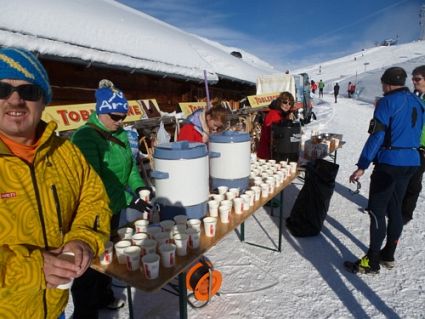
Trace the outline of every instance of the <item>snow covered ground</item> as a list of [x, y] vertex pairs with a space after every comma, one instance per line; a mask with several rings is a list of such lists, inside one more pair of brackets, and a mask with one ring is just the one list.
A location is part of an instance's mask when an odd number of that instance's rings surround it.
[[[369, 216], [361, 210], [367, 205], [368, 186], [371, 169], [361, 178], [362, 186], [360, 194], [354, 195], [348, 190], [355, 188], [347, 182], [350, 174], [356, 169], [355, 164], [366, 139], [368, 123], [373, 113], [373, 105], [360, 101], [341, 97], [336, 105], [333, 100], [333, 96], [325, 94], [323, 101], [316, 99], [315, 111], [318, 119], [305, 129], [307, 133], [311, 129], [342, 134], [346, 144], [338, 152], [339, 171], [335, 190], [323, 229], [319, 236], [307, 238], [295, 238], [284, 228], [281, 254], [242, 243], [234, 232], [208, 252], [207, 256], [224, 275], [220, 296], [215, 296], [207, 306], [199, 309], [188, 308], [188, 318], [220, 318], [233, 319], [256, 318], [425, 318], [425, 253], [423, 249], [425, 242], [425, 193], [421, 194], [413, 221], [405, 227], [396, 255], [396, 267], [392, 270], [382, 269], [380, 274], [375, 276], [362, 275], [358, 276], [347, 272], [342, 266], [343, 260], [354, 260], [366, 253], [369, 237]], [[148, 294], [133, 289], [135, 318], [170, 319], [179, 317], [178, 297], [163, 291]], [[263, 207], [246, 222], [246, 240], [273, 247], [277, 246], [278, 218], [270, 216]], [[288, 216], [302, 183], [298, 180], [285, 191], [284, 213]], [[128, 318], [128, 308], [124, 307], [119, 312], [103, 311], [100, 318]], [[72, 299], [67, 309], [67, 317], [72, 313]], [[124, 289], [116, 289], [117, 294], [126, 294]]]

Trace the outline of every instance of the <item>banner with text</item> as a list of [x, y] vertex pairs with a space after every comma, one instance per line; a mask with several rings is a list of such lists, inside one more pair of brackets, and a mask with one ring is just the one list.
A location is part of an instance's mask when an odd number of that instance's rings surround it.
[[181, 102], [183, 103], [179, 103], [180, 108], [185, 118], [195, 111], [201, 108], [205, 108], [207, 107], [207, 103], [205, 102]]
[[[88, 119], [91, 113], [95, 112], [95, 103], [89, 103], [85, 104], [79, 104], [55, 106], [47, 106], [42, 115], [42, 119], [47, 122], [54, 120], [58, 125], [57, 131], [63, 131], [76, 129], [85, 123]], [[129, 101], [129, 108], [128, 115], [124, 122], [133, 122], [147, 117], [141, 105], [140, 100], [133, 100]], [[157, 105], [156, 100], [152, 99], [142, 101], [151, 101], [156, 107]]]
[[275, 92], [273, 93], [269, 93], [258, 95], [249, 96], [247, 97], [250, 104], [252, 108], [268, 106], [272, 101], [278, 97], [280, 93], [279, 92]]

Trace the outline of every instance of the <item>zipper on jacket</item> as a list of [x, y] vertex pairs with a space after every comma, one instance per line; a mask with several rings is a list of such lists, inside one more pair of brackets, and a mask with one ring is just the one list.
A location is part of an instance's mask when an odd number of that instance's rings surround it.
[[47, 289], [44, 289], [43, 294], [43, 302], [44, 314], [44, 318], [47, 319], [47, 313], [48, 315], [47, 310]]
[[51, 185], [51, 189], [53, 194], [56, 210], [57, 215], [58, 219], [58, 224], [60, 233], [63, 234], [63, 224], [62, 220], [60, 203], [58, 195], [56, 186], [55, 185]]
[[37, 183], [36, 179], [35, 170], [33, 166], [29, 164], [32, 182], [34, 189], [35, 194], [37, 203], [38, 212], [42, 228], [44, 243], [45, 248], [47, 249], [49, 248], [47, 236], [46, 232], [46, 228], [44, 219], [42, 207], [41, 203], [40, 194]]

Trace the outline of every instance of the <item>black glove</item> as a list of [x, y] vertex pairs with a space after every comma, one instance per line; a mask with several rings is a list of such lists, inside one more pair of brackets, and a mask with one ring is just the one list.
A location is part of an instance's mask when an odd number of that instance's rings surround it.
[[133, 200], [129, 205], [128, 207], [134, 209], [135, 209], [141, 212], [146, 212], [150, 213], [152, 209], [152, 205], [141, 199], [138, 196], [133, 199]]

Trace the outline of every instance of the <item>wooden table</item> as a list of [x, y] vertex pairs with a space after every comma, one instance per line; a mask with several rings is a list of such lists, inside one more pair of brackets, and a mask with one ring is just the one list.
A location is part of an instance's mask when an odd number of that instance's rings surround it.
[[[143, 271], [128, 271], [125, 264], [119, 264], [114, 254], [113, 262], [107, 266], [102, 266], [97, 259], [91, 266], [95, 270], [115, 278], [128, 284], [127, 290], [129, 301], [130, 318], [133, 318], [132, 308], [131, 291], [131, 286], [146, 292], [153, 292], [159, 290], [176, 277], [178, 276], [179, 286], [179, 300], [180, 318], [187, 319], [187, 300], [186, 271], [206, 253], [210, 249], [228, 234], [241, 225], [241, 241], [244, 241], [244, 221], [277, 195], [280, 194], [281, 198], [281, 203], [279, 211], [279, 242], [277, 251], [281, 252], [281, 245], [283, 222], [283, 191], [296, 178], [297, 174], [293, 174], [287, 178], [282, 184], [275, 188], [274, 192], [267, 197], [255, 202], [254, 206], [242, 214], [238, 215], [232, 211], [230, 218], [230, 223], [226, 224], [221, 223], [219, 217], [218, 219], [215, 237], [206, 237], [204, 231], [202, 224], [200, 246], [197, 250], [188, 250], [187, 256], [176, 256], [176, 265], [171, 268], [167, 268], [160, 266], [159, 278], [151, 280], [146, 279]], [[251, 243], [247, 243], [268, 249], [270, 248]]]

